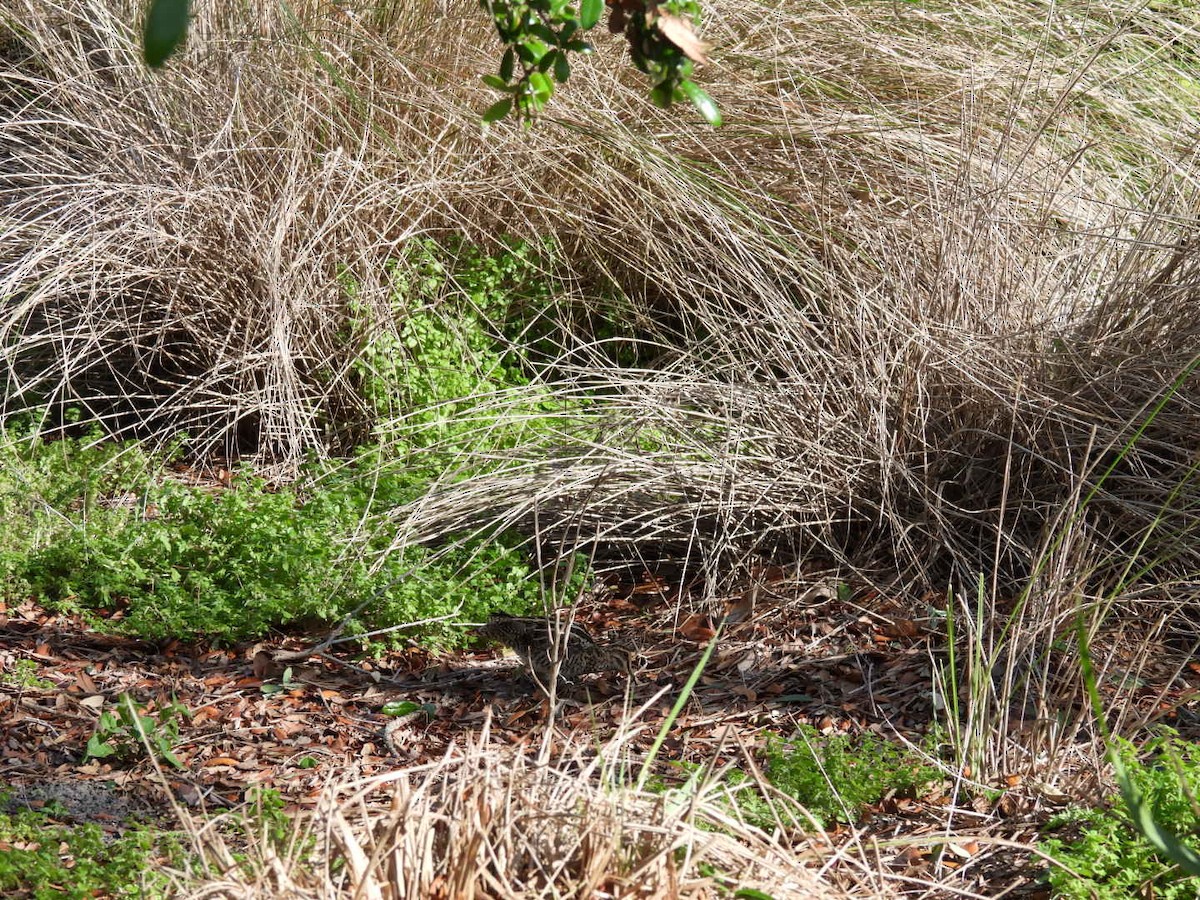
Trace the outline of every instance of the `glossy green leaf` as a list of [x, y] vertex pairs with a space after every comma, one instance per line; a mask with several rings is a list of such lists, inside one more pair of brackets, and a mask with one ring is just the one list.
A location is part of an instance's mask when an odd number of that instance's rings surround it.
[[708, 94], [692, 81], [686, 79], [679, 84], [680, 90], [686, 95], [708, 124], [714, 127], [720, 127], [723, 121], [719, 108]]
[[483, 122], [488, 123], [495, 122], [507, 116], [512, 108], [512, 99], [504, 99], [495, 103], [486, 110], [483, 115]]
[[514, 72], [515, 58], [515, 54], [513, 48], [509, 47], [505, 52], [500, 63], [499, 76], [506, 84], [511, 81]]
[[412, 701], [395, 701], [384, 704], [382, 708], [382, 713], [387, 716], [398, 717], [408, 715], [421, 709], [421, 705]]
[[183, 41], [186, 35], [190, 14], [190, 0], [152, 0], [147, 13], [143, 35], [143, 58], [148, 66], [157, 68], [161, 66]]
[[604, 0], [582, 0], [579, 19], [581, 27], [585, 29], [592, 29], [599, 21], [605, 5]]
[[160, 755], [164, 758], [175, 768], [181, 770], [184, 768], [182, 763], [169, 747], [160, 743], [159, 749]]
[[484, 75], [481, 79], [484, 84], [497, 90], [504, 91], [508, 91], [508, 82], [496, 75]]
[[554, 91], [554, 84], [546, 75], [540, 72], [530, 73], [529, 82], [534, 94], [535, 98], [540, 99], [543, 103], [551, 97]]
[[532, 64], [537, 64], [548, 51], [548, 45], [543, 41], [535, 37], [529, 37], [522, 42], [518, 49], [522, 59]]
[[547, 46], [553, 46], [559, 44], [558, 35], [544, 24], [539, 23], [532, 26], [527, 30], [529, 34], [545, 42]]
[[570, 65], [569, 60], [565, 52], [560, 51], [555, 55], [554, 66], [554, 75], [556, 80], [560, 83], [564, 83], [568, 81], [570, 76]]

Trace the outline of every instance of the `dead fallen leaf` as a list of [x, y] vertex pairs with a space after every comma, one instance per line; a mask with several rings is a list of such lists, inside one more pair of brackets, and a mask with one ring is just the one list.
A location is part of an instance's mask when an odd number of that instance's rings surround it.
[[882, 626], [880, 630], [885, 635], [890, 638], [913, 637], [919, 636], [922, 632], [921, 626], [916, 621], [909, 619], [896, 619]]
[[696, 614], [692, 614], [679, 625], [679, 633], [685, 638], [699, 643], [712, 639], [716, 633], [707, 617]]
[[206, 721], [220, 717], [220, 712], [215, 706], [207, 705], [195, 711], [190, 718], [193, 725], [199, 725]]
[[757, 584], [738, 597], [727, 602], [725, 619], [727, 623], [731, 625], [739, 623], [747, 619], [753, 614], [759, 589]]
[[710, 47], [698, 38], [692, 29], [691, 23], [681, 17], [659, 11], [654, 22], [658, 29], [670, 42], [674, 44], [689, 58], [698, 63], [706, 62], [705, 54]]
[[272, 652], [262, 647], [258, 647], [253, 654], [252, 663], [252, 671], [255, 678], [265, 680], [277, 677], [280, 673], [280, 666], [275, 662]]
[[86, 694], [94, 694], [98, 693], [98, 688], [93, 680], [87, 672], [81, 670], [76, 675], [75, 685], [73, 687]]

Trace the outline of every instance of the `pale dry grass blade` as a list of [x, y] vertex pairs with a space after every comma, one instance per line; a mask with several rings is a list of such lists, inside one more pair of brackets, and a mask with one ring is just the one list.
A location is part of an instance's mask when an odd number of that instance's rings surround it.
[[[774, 897], [850, 898], [890, 896], [867, 876], [841, 890], [821, 881], [812, 865], [819, 855], [797, 831], [773, 837], [747, 825], [736, 816], [719, 781], [701, 785], [686, 795], [639, 792], [614, 780], [608, 753], [621, 743], [618, 738], [598, 756], [589, 744], [569, 745], [542, 761], [515, 749], [487, 745], [488, 728], [479, 736], [435, 762], [329, 790], [313, 822], [332, 850], [319, 855], [318, 871], [298, 859], [290, 881], [272, 887], [290, 889], [290, 896], [412, 898], [490, 896], [512, 898], [620, 896], [671, 897], [712, 897], [719, 883], [763, 891]], [[263, 896], [250, 884], [239, 896]], [[226, 877], [236, 883], [236, 869]]]

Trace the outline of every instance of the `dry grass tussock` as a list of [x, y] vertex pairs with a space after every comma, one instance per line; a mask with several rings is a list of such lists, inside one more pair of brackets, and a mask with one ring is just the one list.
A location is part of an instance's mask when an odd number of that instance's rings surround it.
[[[773, 897], [849, 898], [889, 896], [880, 880], [849, 859], [842, 862], [860, 884], [852, 891], [834, 888], [811, 867], [829, 852], [818, 852], [794, 830], [771, 836], [740, 821], [728, 802], [727, 790], [711, 778], [663, 792], [641, 792], [615, 778], [619, 746], [607, 745], [599, 754], [589, 746], [533, 755], [488, 744], [486, 726], [481, 736], [451, 750], [440, 761], [329, 789], [291, 849], [274, 847], [265, 839], [250, 842], [249, 865], [238, 867], [213, 822], [193, 826], [197, 846], [225, 878], [204, 877], [203, 885], [180, 895], [198, 898], [228, 897], [363, 898], [370, 900], [489, 897], [507, 898], [632, 896], [650, 898], [705, 898], [719, 896], [718, 883], [760, 890]], [[308, 841], [316, 851], [308, 857], [297, 849]]]
[[[6, 1], [0, 11], [0, 347], [6, 412], [46, 408], [53, 429], [73, 406], [114, 433], [192, 437], [192, 447], [287, 461], [347, 448], [374, 423], [353, 364], [364, 338], [351, 316], [394, 330], [393, 262], [413, 235], [463, 235], [488, 248], [507, 236], [556, 239], [561, 355], [536, 385], [472, 399], [483, 433], [501, 417], [537, 417], [531, 445], [463, 451], [454, 475], [388, 522], [399, 544], [515, 524], [686, 559], [715, 593], [759, 557], [777, 562], [811, 555], [903, 572], [910, 586], [953, 586], [962, 669], [942, 697], [968, 694], [955, 742], [975, 776], [1029, 771], [1056, 785], [1079, 722], [1072, 652], [1052, 643], [1086, 606], [1096, 633], [1119, 600], [1164, 634], [1198, 606], [1197, 466], [1200, 251], [1197, 238], [1200, 14], [1191, 4], [994, 0], [709, 3], [705, 38], [716, 47], [700, 81], [722, 107], [727, 127], [711, 132], [688, 109], [658, 111], [608, 35], [535, 129], [478, 123], [490, 99], [477, 80], [499, 57], [475, 0], [348, 3], [202, 2], [186, 52], [159, 74], [142, 69], [133, 28], [143, 4], [132, 0]], [[653, 896], [705, 896], [702, 862], [775, 895], [821, 896], [792, 848], [729, 819], [705, 787], [682, 803], [618, 789], [584, 758], [535, 763], [481, 745], [396, 779], [394, 809], [382, 814], [351, 788], [314, 820], [313, 835], [342, 854], [344, 869], [315, 873], [264, 855], [259, 880], [214, 879], [196, 896], [352, 896], [463, 896], [550, 896], [637, 881]], [[633, 358], [611, 352], [603, 319], [641, 341]], [[1007, 722], [1013, 710], [1046, 727], [1032, 740]]]
[[[1035, 632], [1060, 627], [1080, 595], [1113, 596], [1140, 579], [1189, 578], [1197, 568], [1195, 458], [1198, 261], [1195, 242], [1198, 15], [1188, 4], [1152, 9], [1134, 3], [712, 3], [705, 37], [717, 46], [703, 79], [730, 124], [711, 132], [685, 110], [657, 111], [607, 36], [536, 129], [478, 126], [487, 98], [475, 79], [498, 55], [473, 2], [337, 5], [202, 3], [187, 51], [163, 73], [147, 74], [136, 60], [134, 2], [90, 0], [54, 9], [13, 1], [3, 10], [1, 339], [8, 408], [79, 406], [114, 431], [191, 432], [197, 449], [236, 447], [287, 460], [352, 441], [371, 418], [350, 367], [357, 347], [340, 278], [350, 277], [377, 327], [392, 327], [390, 260], [410, 235], [456, 233], [493, 247], [501, 235], [558, 240], [562, 299], [561, 358], [541, 385], [476, 400], [480, 416], [523, 415], [549, 390], [565, 403], [553, 438], [513, 451], [506, 466], [464, 454], [458, 476], [401, 516], [400, 542], [531, 520], [686, 558], [723, 578], [757, 554], [776, 559], [814, 554], [897, 567], [918, 583], [971, 587], [977, 572], [997, 573], [984, 621], [1002, 620], [1002, 585], [1026, 581], [1038, 590]], [[581, 310], [616, 318], [643, 341], [636, 361], [618, 365]]]
[[[706, 37], [720, 49], [704, 77], [731, 124], [718, 132], [699, 127], [685, 110], [658, 111], [607, 37], [537, 128], [478, 128], [485, 97], [475, 78], [496, 64], [487, 24], [467, 1], [371, 7], [202, 4], [187, 52], [163, 73], [146, 73], [136, 58], [137, 3], [91, 0], [50, 12], [35, 2], [10, 3], [3, 14], [2, 346], [8, 408], [77, 406], [115, 432], [190, 432], [198, 450], [220, 447], [291, 459], [353, 439], [369, 415], [349, 366], [356, 350], [340, 276], [349, 274], [379, 327], [391, 327], [389, 260], [411, 234], [458, 232], [488, 246], [504, 234], [561, 242], [563, 310], [589, 304], [635, 328], [645, 347], [636, 366], [616, 366], [592, 333], [565, 332], [555, 393], [605, 401], [564, 418], [552, 468], [543, 441], [509, 469], [464, 482], [412, 515], [404, 534], [423, 538], [471, 523], [575, 513], [584, 492], [590, 509], [583, 530], [618, 540], [654, 540], [725, 567], [752, 552], [872, 552], [935, 581], [995, 570], [1024, 578], [1065, 500], [1098, 477], [1194, 355], [1194, 231], [1197, 25], [1194, 12], [1109, 4], [1038, 6], [1018, 2], [923, 4], [714, 4]], [[1086, 527], [1114, 553], [1132, 552], [1153, 522], [1156, 560], [1193, 569], [1190, 471], [1196, 383], [1190, 378], [1106, 481]], [[525, 412], [528, 397], [477, 398], [494, 411]]]

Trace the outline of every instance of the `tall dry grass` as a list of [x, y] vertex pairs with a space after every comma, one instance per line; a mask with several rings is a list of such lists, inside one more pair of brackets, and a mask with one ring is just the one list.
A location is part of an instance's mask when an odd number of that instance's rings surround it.
[[[743, 821], [729, 789], [710, 776], [649, 792], [622, 783], [617, 767], [624, 752], [619, 741], [599, 747], [567, 741], [559, 751], [527, 754], [525, 748], [501, 748], [490, 743], [486, 722], [479, 736], [449, 750], [441, 759], [380, 776], [329, 787], [291, 845], [281, 847], [262, 836], [236, 849], [216, 822], [188, 821], [198, 856], [221, 875], [180, 875], [181, 896], [193, 898], [368, 898], [374, 900], [489, 897], [504, 898], [711, 898], [739, 890], [779, 898], [878, 898], [894, 896], [886, 877], [878, 874], [880, 853], [857, 848], [839, 860], [831, 855], [823, 836], [806, 837], [797, 826], [804, 814], [785, 798], [778, 801], [780, 820], [790, 824], [771, 835]], [[813, 864], [823, 858], [841, 877], [818, 874]]]
[[[988, 666], [1013, 633], [1024, 636], [1004, 657], [1046, 668], [1045, 648], [1082, 601], [1100, 615], [1135, 583], [1173, 584], [1197, 571], [1195, 460], [1197, 322], [1197, 13], [1186, 4], [973, 2], [710, 4], [706, 37], [717, 47], [702, 77], [729, 125], [711, 132], [686, 109], [658, 111], [607, 36], [536, 128], [478, 126], [487, 100], [476, 79], [498, 56], [473, 2], [335, 6], [201, 3], [186, 52], [159, 74], [137, 63], [134, 2], [90, 0], [59, 9], [13, 0], [3, 9], [0, 259], [6, 409], [78, 407], [115, 433], [191, 432], [196, 451], [220, 449], [285, 460], [352, 444], [369, 416], [351, 373], [344, 276], [383, 322], [390, 308], [386, 263], [413, 234], [461, 235], [489, 247], [505, 235], [559, 242], [563, 319], [561, 358], [533, 391], [568, 401], [556, 441], [513, 451], [502, 467], [464, 454], [459, 472], [393, 520], [401, 543], [512, 523], [678, 559], [710, 573], [714, 592], [754, 558], [826, 557], [902, 575], [899, 588], [949, 585], [971, 598], [979, 571], [988, 574], [983, 629], [1012, 615], [1011, 628], [986, 638]], [[616, 365], [578, 310], [619, 317], [644, 343], [637, 365]], [[476, 398], [480, 410], [527, 415], [529, 393]]]

